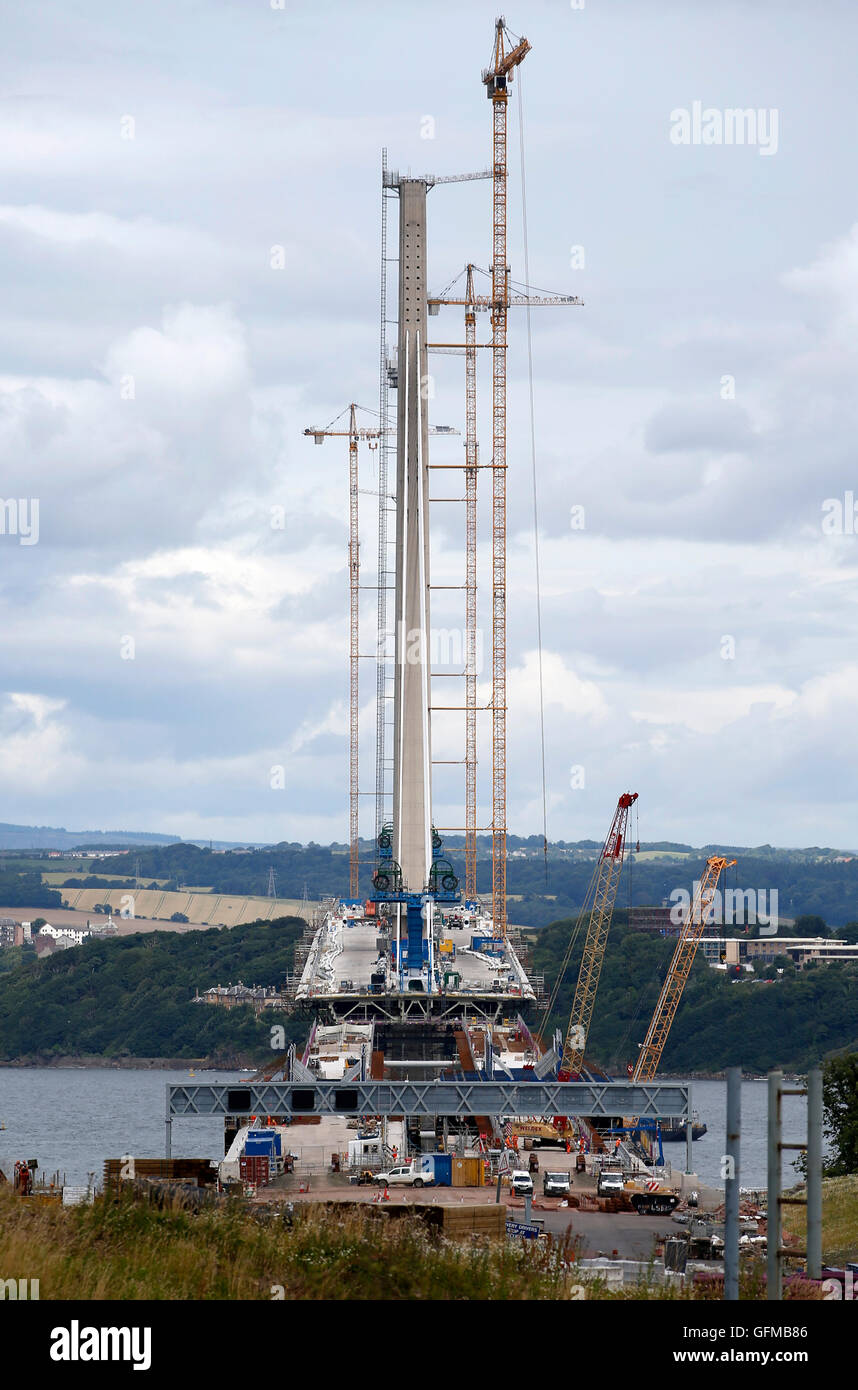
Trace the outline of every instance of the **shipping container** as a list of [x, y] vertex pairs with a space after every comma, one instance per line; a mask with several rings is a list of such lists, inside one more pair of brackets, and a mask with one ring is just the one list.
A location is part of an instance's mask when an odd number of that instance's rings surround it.
[[452, 1171], [453, 1157], [449, 1154], [435, 1154], [433, 1158], [434, 1176], [436, 1185], [443, 1186], [452, 1186]]
[[240, 1176], [243, 1180], [256, 1186], [267, 1185], [269, 1178], [269, 1159], [264, 1156], [245, 1156], [239, 1158], [239, 1170]]
[[268, 1149], [258, 1150], [252, 1150], [247, 1146], [252, 1141], [262, 1140], [273, 1144], [273, 1152], [279, 1156], [282, 1151], [282, 1136], [279, 1130], [272, 1128], [249, 1131], [246, 1137], [246, 1152], [268, 1152]]
[[247, 1139], [245, 1145], [245, 1154], [249, 1157], [253, 1157], [264, 1156], [268, 1159], [273, 1159], [275, 1153], [274, 1138], [268, 1138], [266, 1139]]

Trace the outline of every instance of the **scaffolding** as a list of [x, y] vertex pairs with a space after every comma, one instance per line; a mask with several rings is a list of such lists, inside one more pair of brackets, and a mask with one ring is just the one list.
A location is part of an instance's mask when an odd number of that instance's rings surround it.
[[387, 625], [387, 592], [390, 577], [388, 563], [388, 514], [392, 510], [388, 487], [389, 467], [392, 454], [395, 468], [396, 429], [390, 418], [389, 395], [392, 380], [396, 381], [395, 366], [390, 360], [388, 346], [388, 265], [399, 257], [388, 257], [387, 217], [389, 200], [396, 195], [396, 186], [391, 180], [387, 167], [387, 149], [382, 150], [381, 211], [380, 338], [378, 485], [377, 626], [376, 669], [376, 762], [375, 785], [375, 835], [380, 835], [383, 825], [392, 818], [392, 764], [387, 755], [389, 708], [392, 697], [392, 675], [390, 671], [390, 638]]
[[476, 752], [476, 632], [477, 610], [477, 463], [476, 414], [476, 312], [474, 298], [473, 265], [468, 264], [467, 271], [465, 319], [465, 372], [466, 392], [465, 480], [466, 554], [465, 595], [466, 600], [465, 633], [465, 891], [466, 900], [475, 900], [477, 891], [476, 874], [477, 759]]

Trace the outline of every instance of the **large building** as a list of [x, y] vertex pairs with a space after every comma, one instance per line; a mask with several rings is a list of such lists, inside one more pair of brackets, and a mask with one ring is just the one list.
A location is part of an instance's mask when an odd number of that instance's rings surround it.
[[787, 957], [800, 968], [810, 961], [829, 964], [833, 962], [858, 961], [858, 945], [824, 937], [763, 937], [750, 939], [743, 937], [719, 937], [704, 937], [700, 944], [703, 954], [710, 964], [743, 965], [770, 964], [778, 958]]

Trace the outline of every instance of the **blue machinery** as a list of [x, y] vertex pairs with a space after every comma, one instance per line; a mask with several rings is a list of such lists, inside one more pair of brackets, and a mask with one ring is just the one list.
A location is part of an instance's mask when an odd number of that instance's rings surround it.
[[639, 1119], [635, 1126], [612, 1126], [607, 1132], [612, 1135], [629, 1135], [635, 1141], [640, 1143], [642, 1134], [646, 1133], [652, 1136], [651, 1142], [653, 1151], [657, 1143], [657, 1166], [664, 1166], [664, 1159], [660, 1125], [658, 1119]]
[[425, 966], [427, 977], [427, 993], [432, 995], [434, 979], [433, 930], [433, 909], [436, 902], [454, 904], [460, 902], [459, 881], [449, 860], [441, 856], [443, 842], [437, 831], [432, 830], [432, 861], [427, 890], [419, 893], [403, 891], [401, 867], [393, 858], [393, 826], [385, 823], [378, 837], [379, 865], [373, 876], [373, 903], [395, 903], [405, 907], [405, 932], [398, 931], [393, 963], [398, 973], [400, 991], [404, 993], [406, 976], [414, 972], [421, 978]]

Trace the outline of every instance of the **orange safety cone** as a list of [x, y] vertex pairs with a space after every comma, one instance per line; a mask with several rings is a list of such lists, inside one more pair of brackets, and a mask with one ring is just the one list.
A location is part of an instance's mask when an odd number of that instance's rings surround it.
[[390, 1199], [388, 1186], [386, 1183], [383, 1196], [383, 1201], [389, 1201]]

